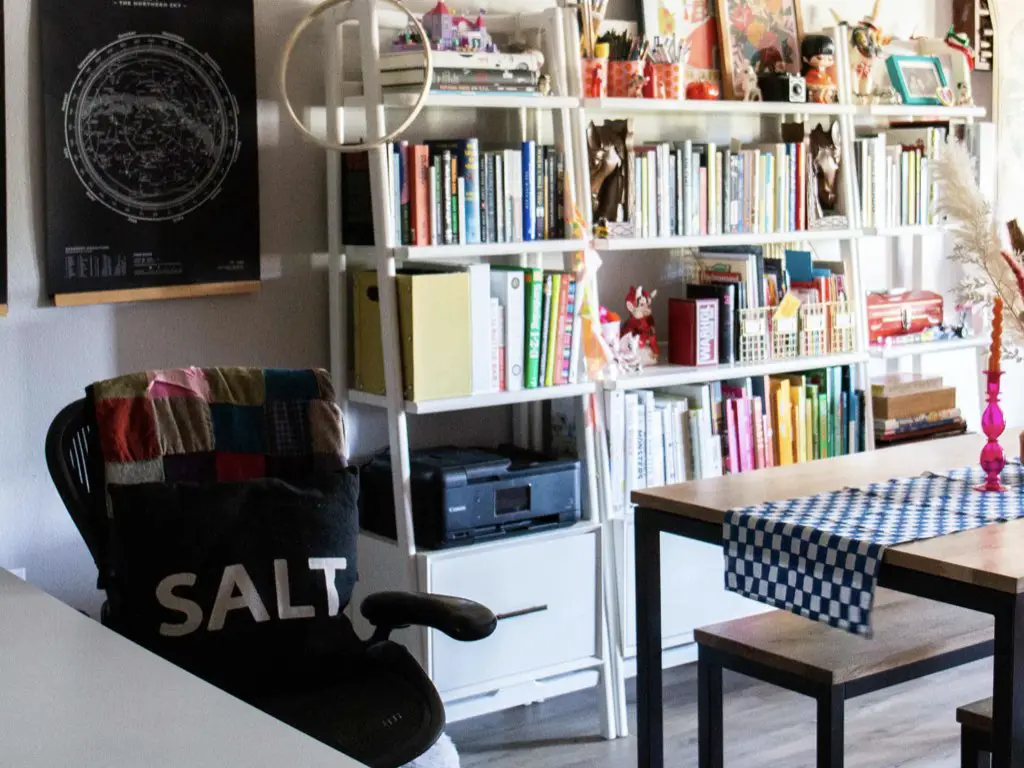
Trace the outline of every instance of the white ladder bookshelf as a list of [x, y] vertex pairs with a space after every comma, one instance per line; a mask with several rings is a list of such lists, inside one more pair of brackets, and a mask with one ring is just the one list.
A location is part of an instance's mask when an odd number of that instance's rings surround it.
[[[633, 376], [563, 386], [417, 402], [404, 400], [395, 280], [396, 271], [406, 262], [512, 257], [519, 266], [570, 268], [574, 254], [590, 240], [581, 233], [567, 240], [457, 246], [406, 246], [395, 243], [385, 149], [370, 150], [375, 246], [346, 246], [341, 243], [340, 156], [328, 151], [327, 176], [331, 368], [342, 407], [379, 408], [386, 412], [393, 473], [397, 541], [363, 533], [359, 546], [360, 594], [385, 589], [444, 591], [471, 597], [513, 614], [526, 610], [531, 623], [504, 620], [493, 638], [455, 649], [434, 630], [407, 631], [399, 636], [437, 683], [452, 720], [521, 705], [585, 687], [598, 685], [600, 732], [607, 738], [627, 735], [624, 680], [632, 671], [629, 616], [632, 609], [629, 533], [630, 515], [612, 501], [603, 410], [604, 390], [658, 388], [837, 365], [856, 365], [861, 386], [869, 386], [866, 302], [861, 277], [861, 241], [868, 236], [924, 238], [932, 229], [865, 230], [861, 224], [852, 160], [855, 126], [866, 121], [934, 119], [969, 121], [984, 115], [984, 109], [863, 106], [853, 103], [844, 46], [839, 45], [840, 103], [834, 105], [581, 98], [578, 29], [575, 6], [515, 16], [487, 15], [492, 32], [539, 31], [553, 87], [550, 96], [476, 96], [431, 94], [424, 115], [432, 127], [457, 111], [484, 111], [505, 121], [510, 140], [542, 139], [550, 118], [551, 133], [574, 176], [565, 193], [590, 224], [586, 126], [594, 116], [654, 115], [663, 125], [725, 117], [750, 121], [840, 121], [843, 164], [841, 198], [848, 221], [847, 228], [766, 235], [727, 235], [594, 241], [593, 246], [608, 263], [629, 254], [717, 245], [839, 242], [860, 329], [852, 353], [698, 368], [658, 365]], [[413, 536], [409, 454], [409, 417], [506, 406], [513, 441], [524, 448], [541, 446], [540, 402], [571, 397], [576, 403], [579, 449], [585, 481], [584, 519], [572, 528], [445, 550], [418, 549]], [[405, 16], [380, 10], [367, 0], [356, 0], [349, 14], [329, 13], [324, 19], [327, 136], [334, 140], [383, 135], [386, 113], [411, 108], [410, 96], [382, 96], [378, 65], [381, 29], [403, 29]], [[347, 270], [358, 262], [376, 269], [379, 287], [386, 394], [362, 393], [349, 388]], [[345, 24], [359, 24], [358, 57], [363, 79], [363, 94], [346, 94], [343, 73]], [[684, 628], [666, 640], [666, 663], [693, 661], [692, 631]], [[713, 551], [688, 549], [677, 554], [680, 567], [713, 575]], [[722, 609], [702, 604], [693, 614], [693, 627], [715, 619]], [[865, 398], [866, 448], [874, 449], [870, 396]], [[538, 570], [537, 579], [517, 592], [516, 569]], [[953, 342], [900, 350], [915, 356], [954, 347]], [[725, 612], [758, 610], [757, 605], [743, 600]], [[550, 644], [567, 646], [564, 653], [553, 653]]]

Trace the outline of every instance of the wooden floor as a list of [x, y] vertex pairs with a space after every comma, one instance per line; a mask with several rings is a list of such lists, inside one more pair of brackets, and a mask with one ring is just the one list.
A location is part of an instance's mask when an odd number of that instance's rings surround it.
[[[991, 694], [991, 660], [987, 660], [847, 702], [846, 723], [846, 768], [958, 768], [959, 733], [954, 714], [956, 707]], [[636, 765], [635, 737], [606, 742], [597, 736], [597, 696], [592, 690], [451, 725], [447, 729], [458, 747], [464, 768], [625, 768]], [[814, 768], [814, 706], [812, 700], [726, 672], [725, 687], [725, 714], [726, 768]], [[695, 665], [666, 671], [666, 768], [696, 767], [696, 702]], [[630, 725], [635, 728], [635, 694], [631, 680], [628, 685]]]

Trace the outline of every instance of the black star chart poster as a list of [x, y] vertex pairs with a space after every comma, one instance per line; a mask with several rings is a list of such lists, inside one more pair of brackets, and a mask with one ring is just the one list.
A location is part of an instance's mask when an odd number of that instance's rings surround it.
[[[238, 292], [258, 287], [260, 272], [254, 21], [253, 0], [40, 0], [42, 77], [45, 105], [47, 290], [58, 304], [88, 303], [85, 293], [96, 301]], [[192, 290], [149, 290], [175, 286], [192, 286]]]

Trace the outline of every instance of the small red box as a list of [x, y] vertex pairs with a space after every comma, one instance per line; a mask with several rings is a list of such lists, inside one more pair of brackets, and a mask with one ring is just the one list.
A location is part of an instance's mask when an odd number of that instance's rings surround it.
[[715, 299], [669, 299], [669, 362], [676, 365], [691, 366], [713, 365], [718, 364], [719, 302]]
[[898, 291], [896, 292], [870, 292], [867, 297], [867, 312], [869, 335], [869, 342], [873, 344], [883, 343], [884, 338], [918, 333], [941, 324], [943, 320], [943, 297], [939, 294], [927, 291]]

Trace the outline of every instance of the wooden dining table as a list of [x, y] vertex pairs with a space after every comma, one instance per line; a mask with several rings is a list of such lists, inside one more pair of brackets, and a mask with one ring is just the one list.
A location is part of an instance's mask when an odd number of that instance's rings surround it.
[[[662, 532], [720, 545], [727, 510], [890, 480], [976, 465], [985, 436], [968, 435], [841, 457], [634, 492], [637, 634], [638, 767], [661, 768], [664, 764], [660, 555]], [[994, 615], [995, 651], [993, 674], [993, 768], [1024, 768], [1024, 518], [885, 548], [877, 582], [880, 586]], [[1020, 430], [1008, 430], [1001, 440], [1008, 458], [1018, 458]]]

